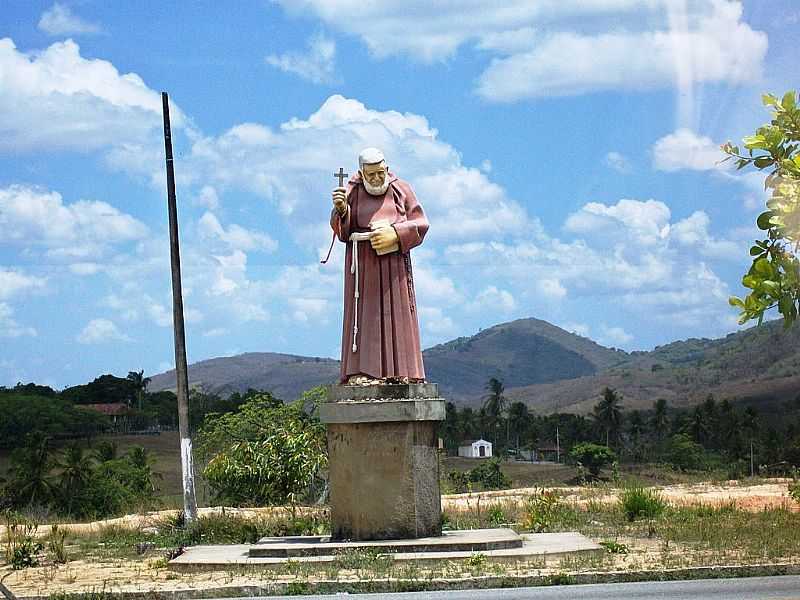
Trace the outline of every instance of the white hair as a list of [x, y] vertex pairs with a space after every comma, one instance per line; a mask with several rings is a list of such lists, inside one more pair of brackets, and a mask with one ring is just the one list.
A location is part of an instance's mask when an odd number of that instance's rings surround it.
[[365, 149], [360, 152], [358, 157], [359, 165], [359, 170], [366, 164], [376, 164], [386, 161], [383, 152], [377, 148], [371, 147]]

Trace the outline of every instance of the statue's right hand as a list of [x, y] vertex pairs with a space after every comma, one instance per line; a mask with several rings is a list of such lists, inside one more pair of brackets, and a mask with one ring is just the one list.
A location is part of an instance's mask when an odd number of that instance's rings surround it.
[[332, 195], [333, 203], [334, 207], [340, 215], [344, 215], [347, 209], [346, 193], [346, 189], [342, 187], [338, 187], [333, 190]]

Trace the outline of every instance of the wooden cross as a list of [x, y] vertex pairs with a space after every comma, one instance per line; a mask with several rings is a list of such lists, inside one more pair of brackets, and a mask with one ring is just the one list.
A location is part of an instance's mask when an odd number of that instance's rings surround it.
[[338, 178], [339, 180], [339, 187], [343, 187], [344, 179], [350, 176], [348, 175], [350, 174], [344, 173], [343, 168], [340, 167], [339, 171], [338, 173], [334, 173], [334, 177]]

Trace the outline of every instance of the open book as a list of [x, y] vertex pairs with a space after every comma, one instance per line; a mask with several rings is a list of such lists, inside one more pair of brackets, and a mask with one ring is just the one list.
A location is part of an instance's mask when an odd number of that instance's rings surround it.
[[[391, 227], [392, 223], [387, 219], [379, 219], [370, 223], [370, 228], [373, 232], [387, 227]], [[396, 243], [391, 246], [381, 251], [375, 251], [380, 255], [391, 253], [399, 250], [399, 243]]]

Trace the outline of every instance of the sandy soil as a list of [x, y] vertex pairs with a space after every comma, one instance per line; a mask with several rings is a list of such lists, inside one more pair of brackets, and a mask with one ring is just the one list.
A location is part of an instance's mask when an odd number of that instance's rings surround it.
[[[658, 491], [669, 503], [686, 505], [699, 504], [714, 506], [727, 505], [731, 503], [744, 510], [759, 511], [768, 508], [786, 508], [793, 511], [800, 511], [800, 505], [788, 496], [788, 484], [790, 479], [777, 478], [768, 480], [770, 482], [754, 485], [743, 485], [736, 481], [729, 481], [722, 484], [683, 484], [651, 488]], [[479, 502], [488, 504], [522, 502], [527, 496], [542, 490], [543, 488], [520, 488], [516, 489], [467, 494], [446, 495], [442, 497], [442, 508], [461, 509], [473, 507]], [[617, 502], [620, 489], [603, 486], [585, 486], [583, 487], [566, 487], [544, 488], [557, 491], [562, 498], [580, 505], [584, 505], [591, 501], [606, 503]]]

